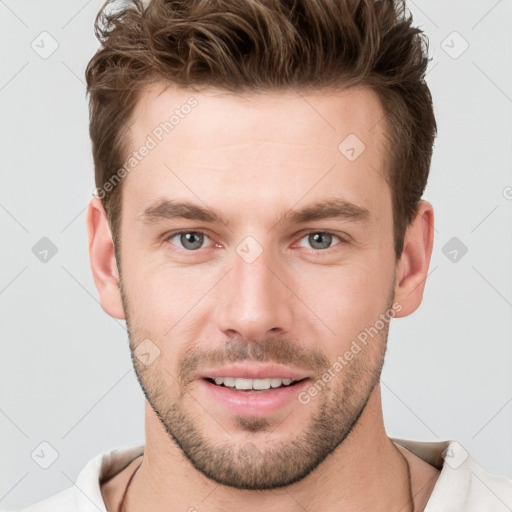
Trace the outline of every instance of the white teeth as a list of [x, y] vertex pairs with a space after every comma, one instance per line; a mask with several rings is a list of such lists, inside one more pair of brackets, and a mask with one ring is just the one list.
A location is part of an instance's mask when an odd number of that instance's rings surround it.
[[249, 379], [237, 378], [235, 381], [235, 388], [237, 389], [241, 389], [245, 390], [246, 389], [252, 389], [252, 381]]
[[256, 390], [260, 390], [269, 389], [270, 387], [270, 379], [254, 379], [252, 382], [252, 388]]
[[223, 380], [224, 385], [230, 387], [234, 387], [236, 379], [234, 378], [224, 377]]
[[242, 378], [220, 377], [216, 377], [214, 380], [217, 385], [222, 385], [240, 390], [265, 390], [282, 386], [288, 386], [293, 382], [292, 379], [287, 378], [281, 379], [277, 378], [265, 379], [248, 379]]

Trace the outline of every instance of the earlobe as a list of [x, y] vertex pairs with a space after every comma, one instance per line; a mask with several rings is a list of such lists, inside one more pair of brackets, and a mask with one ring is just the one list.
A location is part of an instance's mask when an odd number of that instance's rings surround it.
[[402, 308], [396, 317], [405, 317], [414, 312], [420, 305], [422, 300], [432, 252], [434, 231], [434, 214], [432, 205], [423, 199], [419, 204], [417, 214], [413, 222], [408, 228], [406, 232], [403, 251], [397, 268], [394, 300], [401, 304]]
[[115, 318], [124, 319], [125, 315], [120, 292], [118, 286], [119, 274], [115, 254], [113, 240], [105, 210], [99, 198], [93, 197], [90, 202], [87, 212], [87, 219], [88, 247], [91, 267], [95, 284], [99, 294], [101, 306], [106, 313]]

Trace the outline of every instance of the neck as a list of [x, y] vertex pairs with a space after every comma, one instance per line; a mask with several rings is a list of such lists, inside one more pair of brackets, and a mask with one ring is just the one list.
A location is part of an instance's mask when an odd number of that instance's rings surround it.
[[213, 482], [197, 471], [170, 438], [146, 401], [146, 445], [143, 461], [130, 485], [125, 504], [125, 511], [148, 509], [157, 512], [170, 511], [168, 503], [172, 503], [172, 510], [199, 510], [206, 509], [212, 512], [258, 511], [301, 512], [305, 509], [320, 509], [326, 512], [346, 510], [370, 511], [374, 512], [394, 510], [409, 512], [414, 510], [411, 492], [410, 471], [406, 459], [387, 436], [384, 429], [380, 397], [380, 387], [376, 386], [358, 422], [344, 441], [315, 470], [302, 480], [286, 487], [265, 491], [252, 491], [236, 489]]

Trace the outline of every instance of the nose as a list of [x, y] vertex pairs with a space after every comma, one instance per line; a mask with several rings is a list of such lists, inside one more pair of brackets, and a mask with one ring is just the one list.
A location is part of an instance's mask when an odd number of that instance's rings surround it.
[[217, 319], [218, 327], [226, 337], [241, 337], [249, 341], [257, 342], [264, 339], [272, 330], [272, 334], [288, 334], [293, 327], [293, 288], [288, 281], [286, 269], [275, 260], [270, 251], [263, 250], [255, 261], [249, 262], [237, 253], [233, 255], [233, 267], [224, 280], [221, 294], [217, 311]]

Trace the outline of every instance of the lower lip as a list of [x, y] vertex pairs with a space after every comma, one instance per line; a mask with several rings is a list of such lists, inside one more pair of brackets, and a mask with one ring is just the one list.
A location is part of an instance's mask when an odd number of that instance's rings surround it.
[[298, 398], [299, 393], [307, 386], [309, 379], [305, 379], [293, 385], [276, 388], [270, 388], [269, 390], [254, 392], [235, 391], [224, 386], [218, 386], [203, 378], [198, 381], [208, 394], [211, 397], [222, 406], [235, 413], [241, 415], [246, 415], [256, 417], [261, 417], [269, 415], [278, 411]]

